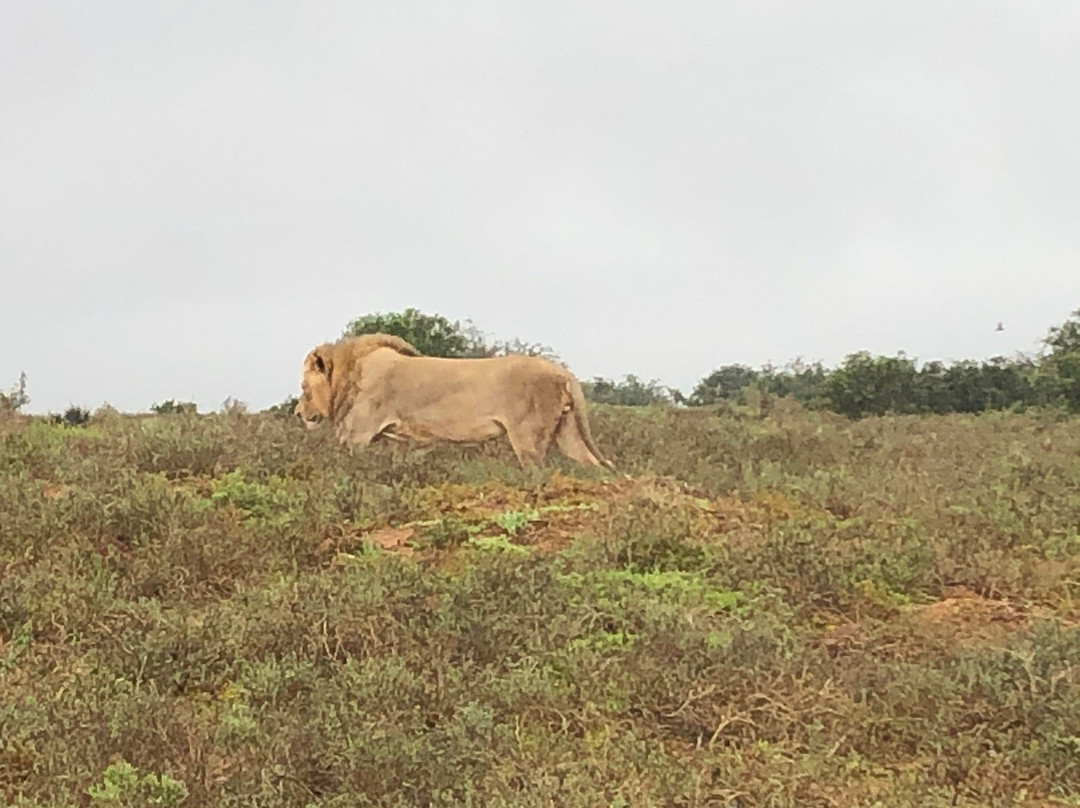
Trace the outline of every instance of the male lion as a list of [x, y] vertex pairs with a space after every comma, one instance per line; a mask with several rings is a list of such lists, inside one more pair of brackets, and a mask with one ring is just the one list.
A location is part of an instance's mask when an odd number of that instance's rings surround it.
[[584, 465], [601, 465], [613, 469], [594, 444], [585, 414], [585, 403], [580, 384], [568, 370], [546, 359], [521, 355], [470, 359], [425, 357], [407, 342], [393, 335], [369, 334], [317, 346], [304, 359], [301, 396], [294, 411], [310, 429], [326, 419], [334, 424], [340, 441], [363, 448], [378, 436], [424, 443], [438, 440], [471, 443], [489, 440], [505, 433], [522, 467], [542, 464], [553, 440], [566, 456]]

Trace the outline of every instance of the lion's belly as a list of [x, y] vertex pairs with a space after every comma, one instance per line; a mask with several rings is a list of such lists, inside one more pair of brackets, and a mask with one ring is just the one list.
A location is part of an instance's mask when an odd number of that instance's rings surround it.
[[411, 417], [400, 419], [386, 430], [389, 435], [420, 443], [427, 443], [437, 441], [464, 442], [482, 442], [500, 436], [503, 430], [495, 420], [489, 417], [480, 417], [463, 420], [449, 420], [434, 416], [426, 417], [421, 412]]

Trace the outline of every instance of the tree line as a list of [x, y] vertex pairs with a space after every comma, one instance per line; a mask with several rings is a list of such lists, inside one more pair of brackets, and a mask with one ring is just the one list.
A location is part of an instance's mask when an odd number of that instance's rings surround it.
[[[896, 356], [876, 356], [864, 351], [848, 355], [838, 367], [828, 368], [819, 363], [792, 362], [782, 367], [768, 365], [758, 368], [737, 364], [720, 366], [699, 381], [688, 396], [655, 380], [645, 381], [630, 373], [619, 380], [596, 377], [582, 383], [587, 398], [593, 402], [629, 406], [670, 405], [702, 406], [759, 402], [781, 397], [791, 398], [810, 408], [830, 410], [853, 418], [883, 414], [963, 413], [1048, 407], [1080, 412], [1080, 308], [1061, 325], [1050, 328], [1039, 356], [995, 357], [985, 361], [929, 362], [921, 363], [901, 353]], [[559, 359], [553, 348], [543, 344], [491, 339], [469, 321], [463, 323], [410, 308], [401, 312], [368, 314], [351, 321], [344, 330], [343, 337], [383, 332], [404, 338], [425, 355], [462, 358], [478, 358], [518, 353]], [[29, 402], [24, 373], [15, 387], [0, 396], [0, 413], [13, 412]], [[195, 411], [193, 403], [168, 401], [151, 407], [158, 414]], [[60, 418], [69, 423], [84, 422], [88, 414], [74, 406]], [[287, 401], [276, 409], [291, 413]]]
[[1063, 325], [1052, 327], [1044, 341], [1044, 350], [1037, 356], [995, 357], [984, 361], [926, 362], [921, 364], [906, 355], [876, 356], [864, 351], [848, 355], [838, 368], [828, 369], [818, 363], [807, 365], [796, 362], [782, 368], [765, 367], [758, 370], [739, 365], [723, 366], [699, 381], [687, 403], [701, 405], [727, 400], [744, 402], [750, 390], [758, 395], [789, 396], [810, 407], [831, 410], [850, 417], [887, 414], [972, 413], [994, 410], [1020, 410], [1035, 407], [1058, 407], [1080, 412], [1080, 310], [1076, 310]]

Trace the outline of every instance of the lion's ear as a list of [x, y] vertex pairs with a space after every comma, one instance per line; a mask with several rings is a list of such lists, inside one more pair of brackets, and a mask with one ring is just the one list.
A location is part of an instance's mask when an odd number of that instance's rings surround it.
[[332, 360], [328, 354], [320, 349], [316, 349], [313, 353], [313, 366], [316, 371], [329, 379], [332, 373]]

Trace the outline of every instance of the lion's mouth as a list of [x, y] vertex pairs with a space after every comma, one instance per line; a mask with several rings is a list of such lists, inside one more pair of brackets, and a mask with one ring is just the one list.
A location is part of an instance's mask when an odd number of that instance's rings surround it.
[[304, 425], [307, 429], [314, 429], [321, 425], [324, 419], [320, 414], [308, 417], [302, 418]]

